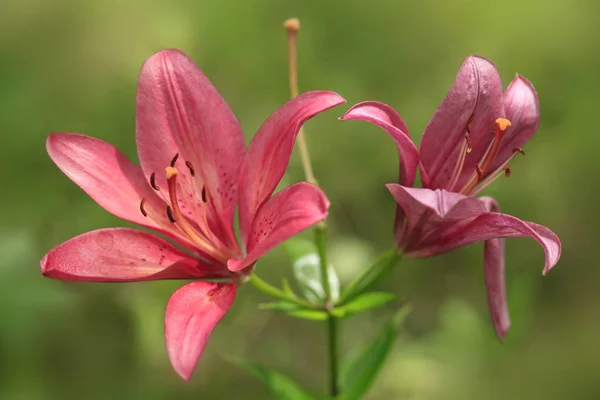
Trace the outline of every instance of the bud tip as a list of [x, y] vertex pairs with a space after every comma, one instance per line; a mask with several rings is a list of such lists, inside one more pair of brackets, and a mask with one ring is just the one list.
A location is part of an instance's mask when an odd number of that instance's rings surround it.
[[295, 32], [299, 31], [300, 27], [300, 23], [298, 18], [289, 18], [284, 21], [283, 25], [287, 31], [291, 32]]

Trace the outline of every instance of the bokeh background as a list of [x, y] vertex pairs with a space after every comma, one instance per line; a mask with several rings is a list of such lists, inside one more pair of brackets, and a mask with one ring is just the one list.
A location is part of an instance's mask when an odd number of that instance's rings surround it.
[[[288, 98], [286, 44], [282, 21], [289, 16], [300, 17], [299, 52], [301, 90], [332, 89], [346, 97], [349, 103], [313, 119], [306, 126], [316, 174], [331, 200], [330, 254], [345, 283], [378, 254], [390, 247], [394, 203], [382, 184], [396, 180], [396, 151], [390, 139], [368, 123], [336, 121], [349, 105], [369, 98], [389, 103], [403, 115], [416, 141], [449, 87], [464, 58], [473, 52], [495, 60], [506, 86], [517, 71], [532, 80], [539, 93], [543, 119], [538, 133], [525, 148], [527, 155], [513, 161], [511, 178], [499, 180], [485, 192], [498, 198], [505, 212], [549, 226], [561, 237], [564, 248], [561, 263], [546, 277], [542, 277], [543, 253], [535, 241], [515, 238], [507, 242], [507, 279], [513, 326], [502, 346], [496, 339], [486, 310], [481, 244], [429, 260], [405, 260], [381, 287], [399, 294], [415, 308], [370, 395], [369, 399], [600, 399], [600, 271], [597, 260], [600, 218], [597, 208], [600, 185], [599, 133], [600, 5], [596, 0], [414, 1], [233, 1], [1, 0], [0, 7], [0, 159], [2, 222], [0, 226], [0, 399], [267, 399], [267, 390], [224, 358], [229, 354], [245, 358], [294, 376], [305, 388], [322, 393], [326, 383], [324, 325], [256, 309], [263, 296], [246, 285], [232, 310], [217, 328], [191, 382], [183, 383], [170, 368], [164, 347], [162, 325], [165, 303], [179, 282], [127, 284], [72, 284], [41, 278], [38, 261], [52, 247], [73, 236], [96, 228], [127, 225], [101, 209], [55, 167], [45, 152], [45, 138], [50, 131], [80, 132], [114, 143], [135, 161], [134, 106], [136, 77], [143, 60], [159, 49], [173, 47], [184, 50], [197, 62], [229, 102], [250, 139], [265, 118]], [[342, 322], [342, 345], [345, 351], [369, 341], [399, 304]], [[258, 263], [262, 277], [274, 283], [292, 275], [284, 252], [279, 247]], [[298, 156], [293, 156], [285, 184], [303, 179]]]

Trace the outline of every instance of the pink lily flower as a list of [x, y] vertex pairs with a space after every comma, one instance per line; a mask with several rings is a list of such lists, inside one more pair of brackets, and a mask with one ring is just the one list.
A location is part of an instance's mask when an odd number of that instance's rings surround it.
[[[47, 139], [47, 151], [59, 168], [101, 206], [114, 215], [162, 234], [186, 251], [151, 233], [127, 228], [101, 229], [82, 234], [52, 249], [40, 262], [44, 276], [69, 281], [125, 282], [168, 279], [194, 279], [175, 292], [168, 301], [165, 318], [165, 333], [167, 350], [174, 369], [185, 380], [189, 379], [212, 331], [233, 303], [236, 293], [236, 284], [251, 272], [257, 259], [279, 243], [327, 217], [329, 201], [319, 188], [304, 182], [292, 185], [272, 196], [287, 167], [296, 136], [302, 124], [314, 116], [346, 101], [336, 93], [324, 91], [307, 92], [286, 103], [267, 119], [246, 149], [241, 128], [226, 102], [196, 65], [182, 51], [164, 50], [153, 55], [143, 64], [138, 81], [136, 105], [136, 141], [141, 168], [133, 164], [115, 147], [98, 139], [71, 133], [53, 133]], [[238, 245], [232, 222], [237, 205], [242, 246]]]
[[[363, 102], [352, 107], [341, 120], [362, 120], [375, 124], [387, 132], [397, 145], [400, 161], [399, 183], [386, 185], [398, 204], [395, 228], [396, 245], [407, 255], [414, 257], [427, 257], [445, 253], [475, 242], [484, 241], [484, 273], [490, 312], [497, 336], [502, 341], [510, 325], [504, 277], [505, 266], [504, 238], [529, 236], [539, 242], [546, 254], [544, 274], [557, 264], [561, 251], [560, 239], [548, 228], [500, 212], [498, 203], [491, 197], [474, 198], [476, 194], [500, 176], [511, 174], [507, 164], [518, 154], [524, 154], [522, 147], [536, 133], [540, 117], [537, 93], [529, 81], [518, 74], [503, 94], [501, 79], [495, 66], [491, 61], [481, 57], [471, 56], [465, 60], [451, 89], [426, 127], [418, 150], [410, 138], [408, 128], [398, 113], [388, 105], [376, 102]], [[424, 188], [413, 188], [418, 165]]]

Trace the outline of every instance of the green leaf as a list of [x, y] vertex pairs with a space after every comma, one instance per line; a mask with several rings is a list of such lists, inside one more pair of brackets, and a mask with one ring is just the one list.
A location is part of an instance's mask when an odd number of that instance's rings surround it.
[[410, 306], [404, 306], [385, 324], [383, 328], [370, 345], [361, 352], [357, 357], [353, 357], [342, 378], [342, 395], [338, 398], [341, 400], [359, 400], [370, 388], [378, 375], [379, 371], [391, 349], [394, 341], [398, 335], [400, 326], [410, 311]]
[[314, 400], [319, 398], [311, 393], [302, 389], [289, 377], [277, 371], [273, 370], [267, 368], [251, 362], [235, 358], [230, 358], [230, 360], [238, 366], [251, 374], [268, 387], [278, 400]]
[[[317, 304], [322, 303], [325, 297], [325, 291], [322, 284], [320, 258], [315, 244], [309, 241], [301, 239], [292, 239], [285, 242], [284, 246], [293, 264], [293, 272], [296, 280], [304, 297], [312, 303]], [[340, 285], [339, 280], [333, 266], [329, 265], [328, 270], [328, 277], [332, 300], [336, 303], [340, 294]]]
[[282, 289], [285, 294], [290, 297], [294, 297], [296, 296], [291, 287], [289, 282], [287, 278], [283, 278], [282, 283]]
[[339, 304], [344, 304], [348, 302], [363, 293], [371, 289], [383, 279], [393, 266], [397, 264], [402, 257], [396, 250], [392, 250], [380, 254], [374, 262], [369, 267], [364, 270], [362, 274], [349, 283], [342, 292]]
[[396, 299], [396, 295], [384, 292], [373, 292], [369, 293], [365, 293], [360, 295], [344, 305], [337, 307], [332, 310], [332, 314], [338, 318], [345, 318], [361, 312], [380, 307]]
[[285, 301], [277, 301], [275, 302], [263, 303], [259, 304], [259, 308], [265, 310], [273, 310], [281, 312], [287, 315], [302, 319], [317, 320], [321, 321], [327, 319], [328, 315], [325, 311], [313, 309], [305, 308], [297, 304], [291, 302]]

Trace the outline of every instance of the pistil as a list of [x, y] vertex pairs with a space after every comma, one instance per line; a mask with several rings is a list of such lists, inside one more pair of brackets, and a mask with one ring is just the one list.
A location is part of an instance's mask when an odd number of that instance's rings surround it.
[[460, 192], [464, 194], [470, 194], [476, 186], [477, 186], [484, 180], [489, 168], [494, 161], [500, 149], [500, 146], [505, 133], [511, 125], [511, 122], [507, 119], [503, 118], [499, 118], [495, 120], [496, 126], [496, 130], [493, 132], [495, 137], [484, 154], [480, 163], [476, 165], [476, 169]]

